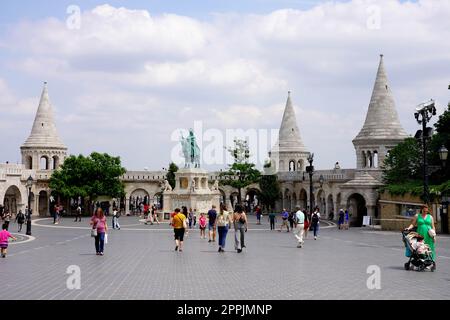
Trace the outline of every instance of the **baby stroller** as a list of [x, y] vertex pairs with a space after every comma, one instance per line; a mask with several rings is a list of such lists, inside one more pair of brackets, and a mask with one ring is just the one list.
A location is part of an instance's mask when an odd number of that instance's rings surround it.
[[436, 265], [434, 260], [432, 258], [432, 253], [430, 247], [426, 244], [423, 243], [424, 238], [421, 235], [414, 231], [408, 230], [403, 230], [402, 235], [403, 241], [405, 245], [406, 251], [405, 253], [406, 257], [409, 257], [409, 261], [404, 264], [405, 270], [415, 269], [419, 271], [424, 271], [427, 267], [432, 271], [436, 270]]

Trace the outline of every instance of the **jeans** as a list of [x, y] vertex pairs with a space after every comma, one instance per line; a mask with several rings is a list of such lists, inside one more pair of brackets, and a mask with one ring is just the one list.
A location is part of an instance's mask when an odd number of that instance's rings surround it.
[[226, 238], [228, 231], [228, 226], [220, 226], [218, 227], [219, 243], [219, 248], [220, 246], [223, 250], [225, 247], [226, 242]]
[[104, 246], [105, 232], [101, 232], [103, 233], [98, 233], [96, 237], [95, 238], [95, 245], [96, 251], [97, 253], [104, 252]]
[[319, 228], [319, 224], [313, 224], [312, 228], [313, 226], [314, 237], [318, 236]]
[[242, 250], [243, 247], [245, 247], [244, 237], [245, 233], [245, 228], [246, 230], [245, 224], [238, 222], [236, 223], [235, 224], [235, 249], [238, 250]]
[[301, 245], [302, 245], [304, 241], [303, 240], [304, 228], [304, 224], [297, 224], [296, 228], [296, 232], [294, 234], [298, 241], [298, 244]]

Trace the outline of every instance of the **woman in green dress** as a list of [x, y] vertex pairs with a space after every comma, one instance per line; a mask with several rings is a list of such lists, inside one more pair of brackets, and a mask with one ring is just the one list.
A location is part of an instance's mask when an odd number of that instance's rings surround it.
[[[436, 256], [435, 248], [435, 244], [436, 238], [435, 239], [436, 232], [433, 218], [431, 214], [427, 205], [423, 205], [420, 213], [415, 215], [410, 226], [406, 229], [411, 230], [414, 226], [418, 229], [415, 231], [424, 237], [424, 242], [429, 245], [429, 246], [432, 251], [432, 257], [434, 261]], [[431, 236], [430, 234], [431, 233], [435, 236]], [[434, 232], [430, 232], [431, 229]]]

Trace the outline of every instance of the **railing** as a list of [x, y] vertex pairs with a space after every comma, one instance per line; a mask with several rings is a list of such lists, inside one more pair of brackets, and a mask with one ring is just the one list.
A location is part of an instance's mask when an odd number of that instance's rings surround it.
[[121, 178], [121, 180], [126, 181], [158, 181], [166, 179], [166, 172], [162, 171], [127, 171]]
[[[351, 180], [355, 178], [356, 169], [338, 169], [336, 170], [318, 170], [314, 172], [313, 179], [315, 182], [319, 181], [320, 176], [323, 176], [324, 181], [346, 181]], [[280, 181], [303, 181], [301, 180], [309, 181], [309, 174], [306, 172], [294, 171], [296, 172], [283, 172], [277, 174]]]

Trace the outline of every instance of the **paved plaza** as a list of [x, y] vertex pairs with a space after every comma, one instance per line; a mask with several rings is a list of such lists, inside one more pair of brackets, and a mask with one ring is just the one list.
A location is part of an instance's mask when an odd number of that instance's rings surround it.
[[[270, 231], [267, 220], [257, 226], [253, 217], [246, 238], [247, 249], [240, 254], [234, 251], [234, 231], [230, 232], [227, 239], [227, 252], [219, 255], [217, 244], [199, 239], [199, 230], [192, 230], [186, 238], [184, 252], [174, 252], [172, 232], [167, 223], [159, 225], [145, 225], [136, 217], [121, 217], [122, 230], [110, 230], [104, 257], [96, 256], [88, 225], [88, 217], [78, 224], [67, 218], [55, 226], [52, 219], [38, 219], [33, 222], [32, 234], [35, 239], [20, 238], [19, 242], [10, 244], [8, 258], [0, 260], [1, 299], [46, 299], [54, 300], [103, 299], [161, 299], [165, 300], [188, 299], [244, 299], [269, 300], [294, 299], [411, 299], [411, 293], [426, 299], [450, 299], [450, 237], [439, 236], [437, 246], [437, 272], [404, 271], [403, 265], [406, 260], [400, 232], [387, 232], [366, 228], [356, 228], [345, 231], [323, 222], [319, 240], [315, 241], [310, 233], [303, 249], [297, 249], [293, 233]], [[72, 265], [79, 266], [81, 271], [81, 290], [71, 290], [67, 288], [67, 268]], [[381, 289], [368, 290], [367, 283], [368, 275], [367, 268], [372, 265], [379, 266], [381, 271]], [[13, 223], [9, 229], [15, 233], [17, 225]]]

